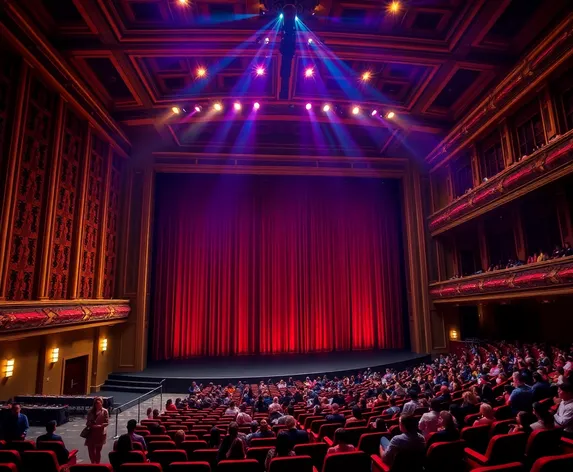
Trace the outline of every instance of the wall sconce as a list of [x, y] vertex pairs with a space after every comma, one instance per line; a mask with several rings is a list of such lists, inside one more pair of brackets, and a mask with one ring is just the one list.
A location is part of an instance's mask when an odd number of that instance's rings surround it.
[[52, 363], [57, 363], [59, 359], [59, 348], [54, 348], [51, 350], [50, 361]]
[[14, 359], [8, 359], [4, 361], [4, 365], [2, 371], [4, 378], [12, 377], [13, 376], [15, 361]]
[[459, 337], [459, 334], [457, 330], [455, 329], [450, 329], [449, 334], [450, 340], [455, 341], [457, 341]]
[[100, 350], [103, 352], [107, 351], [108, 345], [108, 339], [106, 338], [102, 338], [100, 342]]

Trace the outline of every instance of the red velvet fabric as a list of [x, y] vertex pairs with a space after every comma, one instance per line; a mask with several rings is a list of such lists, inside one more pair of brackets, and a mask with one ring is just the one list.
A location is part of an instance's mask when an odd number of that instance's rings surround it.
[[403, 347], [402, 274], [403, 252], [401, 248], [400, 189], [398, 182], [369, 179], [327, 177], [259, 176], [159, 175], [157, 180], [154, 273], [153, 355], [156, 360], [211, 355], [297, 353], [324, 351]]

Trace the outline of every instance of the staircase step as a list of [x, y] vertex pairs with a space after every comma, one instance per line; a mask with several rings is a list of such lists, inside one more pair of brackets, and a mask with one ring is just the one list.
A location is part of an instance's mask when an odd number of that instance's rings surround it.
[[138, 381], [135, 380], [117, 379], [110, 378], [105, 381], [106, 386], [108, 385], [134, 387], [144, 387], [150, 390], [156, 388], [160, 386], [160, 382]]
[[102, 390], [110, 391], [127, 392], [139, 393], [143, 395], [151, 390], [149, 387], [126, 386], [124, 385], [110, 385], [106, 383], [102, 386]]

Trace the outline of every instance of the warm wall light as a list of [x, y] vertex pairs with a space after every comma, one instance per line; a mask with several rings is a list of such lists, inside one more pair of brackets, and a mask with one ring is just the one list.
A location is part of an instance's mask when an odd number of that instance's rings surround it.
[[459, 337], [459, 334], [457, 330], [455, 329], [450, 329], [449, 334], [450, 340], [457, 341]]
[[14, 359], [8, 359], [4, 361], [3, 370], [2, 368], [3, 374], [5, 378], [11, 377], [13, 376], [15, 361]]
[[57, 363], [59, 359], [59, 348], [54, 348], [51, 350], [50, 361], [52, 363]]
[[107, 351], [108, 345], [108, 339], [106, 338], [102, 338], [100, 342], [100, 350], [103, 352]]

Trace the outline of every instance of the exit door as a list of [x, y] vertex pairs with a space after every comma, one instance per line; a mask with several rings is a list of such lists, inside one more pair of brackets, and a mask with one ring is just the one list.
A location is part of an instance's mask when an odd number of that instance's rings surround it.
[[89, 356], [86, 355], [65, 360], [63, 394], [66, 395], [85, 395], [87, 391], [87, 381]]

